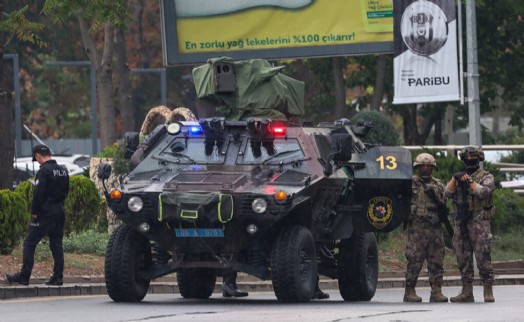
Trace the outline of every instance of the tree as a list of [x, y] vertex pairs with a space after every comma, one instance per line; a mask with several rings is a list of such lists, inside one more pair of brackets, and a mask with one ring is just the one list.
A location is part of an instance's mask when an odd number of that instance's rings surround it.
[[523, 97], [524, 89], [524, 44], [523, 40], [524, 28], [524, 3], [520, 1], [505, 0], [493, 1], [481, 1], [477, 2], [478, 42], [482, 44], [478, 49], [479, 70], [480, 74], [481, 106], [486, 110], [492, 110], [500, 107], [494, 98], [501, 97], [503, 103], [507, 105], [511, 113], [510, 125], [518, 126], [521, 130], [524, 126], [524, 101]]
[[26, 19], [25, 14], [29, 8], [25, 6], [20, 10], [8, 13], [4, 11], [4, 2], [0, 2], [0, 116], [0, 145], [2, 149], [0, 156], [0, 189], [13, 189], [13, 164], [15, 147], [14, 146], [15, 141], [13, 127], [13, 95], [12, 80], [10, 80], [8, 69], [3, 58], [5, 51], [9, 46], [13, 40], [32, 43], [42, 47], [46, 45], [41, 39], [38, 34], [44, 27], [40, 24], [31, 22]]
[[[126, 1], [121, 0], [109, 2], [97, 0], [87, 2], [79, 0], [47, 0], [42, 11], [52, 16], [55, 22], [68, 20], [75, 17], [78, 21], [85, 50], [91, 63], [96, 69], [97, 92], [99, 105], [100, 139], [102, 148], [112, 145], [116, 139], [116, 129], [115, 124], [116, 116], [113, 98], [113, 83], [112, 79], [113, 69], [113, 57], [115, 50], [115, 43], [114, 39], [119, 29], [124, 27], [129, 18], [129, 14]], [[102, 51], [97, 48], [94, 32], [100, 29], [103, 26], [104, 43]], [[120, 51], [126, 48], [119, 45], [119, 57], [127, 57]], [[123, 37], [117, 37], [121, 43]], [[119, 69], [125, 72], [125, 67]], [[121, 79], [126, 75], [121, 75]]]

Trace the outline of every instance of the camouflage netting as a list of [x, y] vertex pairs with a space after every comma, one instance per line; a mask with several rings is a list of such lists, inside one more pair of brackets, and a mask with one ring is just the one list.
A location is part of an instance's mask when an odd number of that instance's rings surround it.
[[[193, 76], [197, 96], [212, 103], [226, 118], [234, 120], [245, 120], [252, 117], [261, 118], [269, 118], [277, 120], [286, 120], [293, 116], [299, 116], [304, 115], [304, 82], [296, 80], [281, 73], [284, 66], [274, 67], [266, 60], [258, 59], [234, 62], [231, 58], [225, 57], [209, 59], [208, 63], [193, 69]], [[227, 63], [233, 65], [236, 88], [234, 93], [217, 92], [217, 79], [215, 65]]]
[[161, 105], [151, 109], [146, 116], [141, 128], [140, 133], [141, 136], [148, 135], [158, 124], [170, 123], [174, 121], [198, 121], [192, 111], [187, 108], [183, 107], [178, 107], [172, 110], [165, 106]]

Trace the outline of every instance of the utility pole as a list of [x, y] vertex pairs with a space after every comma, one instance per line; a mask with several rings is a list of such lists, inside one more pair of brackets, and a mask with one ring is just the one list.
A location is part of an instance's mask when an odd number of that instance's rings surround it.
[[476, 15], [476, 9], [475, 0], [465, 0], [466, 8], [466, 26], [467, 74], [467, 97], [469, 121], [469, 142], [471, 145], [482, 146], [481, 128], [480, 119], [479, 79], [477, 49]]

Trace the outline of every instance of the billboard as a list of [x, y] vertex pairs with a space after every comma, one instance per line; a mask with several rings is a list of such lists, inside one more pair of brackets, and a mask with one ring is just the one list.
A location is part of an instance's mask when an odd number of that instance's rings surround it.
[[237, 60], [241, 59], [262, 58], [267, 59], [351, 55], [393, 52], [393, 0], [161, 0], [162, 34], [165, 66], [205, 63], [210, 57], [227, 56]]
[[455, 0], [395, 0], [394, 17], [394, 95], [393, 104], [401, 104], [452, 101], [460, 100], [460, 91], [457, 46], [457, 20]]

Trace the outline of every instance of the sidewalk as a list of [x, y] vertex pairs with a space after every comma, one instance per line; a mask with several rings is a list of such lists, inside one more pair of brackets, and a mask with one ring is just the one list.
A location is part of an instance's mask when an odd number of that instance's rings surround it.
[[[0, 300], [31, 297], [62, 296], [98, 295], [107, 294], [103, 276], [79, 276], [77, 277], [65, 277], [63, 286], [49, 286], [45, 285], [45, 279], [31, 279], [30, 286], [10, 285], [3, 280], [0, 286]], [[261, 292], [272, 292], [273, 288], [270, 280], [262, 281], [250, 276], [240, 273], [237, 282], [240, 288], [252, 293]], [[175, 275], [173, 274], [158, 279], [151, 282], [148, 293], [159, 294], [179, 293]], [[388, 288], [404, 288], [404, 272], [380, 272], [378, 281], [377, 288], [381, 289]], [[524, 274], [497, 274], [495, 278], [495, 285], [524, 285]], [[448, 272], [444, 277], [443, 286], [460, 286], [461, 284], [458, 272]], [[322, 290], [338, 290], [338, 284], [337, 280], [333, 280], [322, 276], [319, 283]], [[429, 287], [428, 277], [422, 274], [417, 285], [419, 287]], [[215, 293], [221, 293], [221, 278], [217, 278], [217, 283], [215, 289]], [[473, 285], [481, 285], [480, 281], [477, 276]]]

